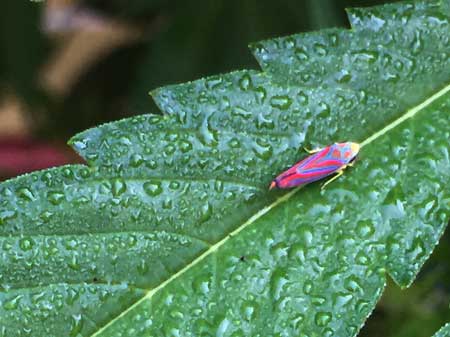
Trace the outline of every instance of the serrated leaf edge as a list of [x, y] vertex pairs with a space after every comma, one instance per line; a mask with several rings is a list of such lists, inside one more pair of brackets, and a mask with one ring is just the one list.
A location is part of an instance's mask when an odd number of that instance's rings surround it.
[[[91, 335], [91, 337], [95, 337], [99, 335], [116, 321], [127, 314], [141, 303], [152, 298], [153, 295], [194, 266], [216, 251], [222, 246], [231, 238], [238, 234], [272, 209], [282, 203], [288, 200], [302, 188], [301, 186], [278, 198], [276, 201], [260, 210], [240, 226], [222, 239], [213, 245], [190, 263], [156, 287], [148, 291], [144, 296], [98, 330]], [[369, 144], [406, 120], [412, 117], [425, 108], [450, 91], [450, 84], [445, 87], [421, 103], [409, 110], [404, 114], [360, 143], [361, 148]]]

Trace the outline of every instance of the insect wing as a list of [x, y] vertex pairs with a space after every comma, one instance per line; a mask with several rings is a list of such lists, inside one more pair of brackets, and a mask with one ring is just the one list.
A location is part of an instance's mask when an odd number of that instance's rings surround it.
[[345, 165], [345, 161], [343, 161], [339, 154], [335, 153], [336, 148], [332, 145], [323, 149], [320, 151], [307, 157], [280, 175], [276, 178], [279, 188], [288, 188], [302, 185], [319, 180], [335, 172]]

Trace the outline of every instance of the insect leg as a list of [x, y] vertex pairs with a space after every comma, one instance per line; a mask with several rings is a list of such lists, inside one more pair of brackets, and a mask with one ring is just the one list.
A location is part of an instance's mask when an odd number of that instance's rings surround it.
[[312, 154], [319, 152], [322, 150], [324, 149], [322, 148], [318, 148], [311, 150], [310, 150], [305, 147], [302, 148], [307, 152], [307, 153]]
[[345, 166], [343, 167], [335, 173], [337, 173], [337, 174], [325, 182], [321, 187], [321, 189], [324, 189], [326, 185], [327, 185], [339, 177], [344, 173], [344, 170]]

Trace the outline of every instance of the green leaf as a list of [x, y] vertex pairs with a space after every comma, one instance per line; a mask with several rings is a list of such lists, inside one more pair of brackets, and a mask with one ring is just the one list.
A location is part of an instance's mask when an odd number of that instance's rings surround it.
[[433, 337], [450, 337], [450, 323], [448, 323], [440, 329]]
[[[450, 216], [449, 114], [450, 110], [450, 28], [447, 2], [420, 1], [351, 11], [352, 30], [329, 30], [255, 43], [254, 52], [265, 71], [241, 71], [156, 90], [152, 93], [165, 116], [146, 115], [96, 127], [77, 135], [69, 142], [90, 165], [66, 166], [23, 176], [0, 184], [0, 242], [2, 264], [0, 268], [0, 332], [6, 336], [355, 336], [383, 292], [387, 272], [401, 287], [409, 285], [437, 243]], [[341, 178], [321, 191], [319, 183], [290, 191], [267, 192], [268, 183], [275, 175], [305, 155], [302, 146], [315, 147], [346, 139], [362, 143], [360, 161]]]

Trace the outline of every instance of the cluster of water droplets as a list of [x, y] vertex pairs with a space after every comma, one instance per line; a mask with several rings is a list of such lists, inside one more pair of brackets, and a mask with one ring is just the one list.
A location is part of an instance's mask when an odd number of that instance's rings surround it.
[[365, 10], [351, 10], [349, 16], [353, 26], [353, 31], [333, 29], [261, 42], [254, 46], [255, 54], [263, 68], [281, 82], [285, 81], [287, 75], [295, 84], [315, 87], [324, 85], [362, 90], [370, 88], [370, 93], [407, 103], [400, 107], [400, 110], [408, 108], [408, 104], [424, 101], [430, 89], [439, 90], [439, 83], [445, 82], [447, 75], [442, 73], [443, 67], [448, 66], [450, 61], [449, 52], [450, 47], [449, 36], [449, 16], [439, 10], [440, 2], [419, 2], [400, 7], [395, 5]]
[[[351, 91], [346, 88], [306, 87], [302, 86], [282, 86], [269, 82], [266, 75], [243, 71], [220, 76], [221, 83], [227, 91], [216, 90], [212, 91], [208, 90], [209, 79], [199, 80], [192, 83], [159, 89], [153, 94], [160, 107], [181, 119], [186, 126], [202, 130], [206, 122], [211, 129], [216, 130], [219, 135], [228, 132], [242, 131], [257, 139], [262, 135], [271, 136], [270, 140], [279, 139], [290, 149], [296, 149], [307, 140], [313, 143], [327, 144], [338, 139], [347, 139], [351, 133], [355, 139], [364, 137], [368, 127], [375, 127], [384, 121], [380, 114], [361, 114], [361, 107], [369, 103], [376, 110], [384, 109], [389, 114], [398, 112], [398, 106], [394, 101], [371, 94], [364, 90]], [[265, 159], [290, 158], [290, 154], [283, 151], [283, 144], [265, 152]], [[361, 123], [364, 128], [355, 130], [352, 126], [355, 116], [361, 116]], [[229, 103], [225, 108], [220, 103], [226, 96]], [[200, 96], [203, 100], [201, 105], [197, 104]], [[183, 119], [174, 112], [183, 113]], [[258, 147], [254, 145], [254, 150], [259, 154]]]
[[[386, 267], [401, 285], [410, 282], [437, 240], [448, 216], [445, 195], [449, 195], [444, 183], [449, 178], [437, 172], [449, 172], [446, 146], [425, 140], [433, 139], [432, 134], [447, 134], [445, 118], [448, 107], [444, 104], [432, 116], [425, 114], [386, 136], [374, 146], [367, 146], [366, 154], [374, 159], [358, 165], [351, 178], [345, 179], [346, 189], [327, 191], [321, 195], [315, 190], [298, 197], [297, 208], [281, 207], [229, 241], [216, 255], [195, 266], [185, 274], [183, 282], [174, 282], [149, 301], [155, 309], [142, 311], [137, 307], [135, 317], [151, 317], [152, 324], [137, 332], [151, 334], [162, 329], [169, 336], [190, 335], [194, 331], [204, 334], [221, 336], [260, 335], [270, 330], [272, 336], [354, 335], [372, 309], [383, 288]], [[379, 64], [377, 72], [390, 67], [398, 72], [382, 77], [379, 88], [387, 83], [399, 83], [411, 75], [416, 66], [399, 51], [391, 57], [371, 50], [360, 49], [347, 59], [348, 63]], [[384, 122], [380, 116], [383, 108], [372, 104], [374, 110], [356, 114], [375, 129]], [[372, 11], [368, 16], [371, 21], [359, 20], [373, 31], [380, 32], [389, 19], [376, 17]], [[354, 77], [350, 72], [342, 71], [336, 82], [339, 89], [353, 90], [351, 84]], [[388, 95], [385, 108], [393, 117], [414, 101], [400, 105]], [[420, 172], [425, 166], [431, 174], [414, 194], [409, 193]], [[273, 75], [296, 82], [294, 75], [274, 61]], [[330, 47], [316, 42], [312, 49], [316, 54], [309, 58], [316, 60], [320, 56], [327, 57]], [[165, 316], [169, 312], [173, 312], [173, 323], [157, 324], [156, 317]], [[293, 40], [280, 39], [280, 54], [289, 46], [295, 49]], [[403, 13], [402, 25], [420, 23], [408, 13]], [[116, 325], [118, 335], [124, 336], [128, 322], [124, 321]], [[163, 104], [170, 106], [172, 99], [167, 93], [160, 93]], [[413, 52], [421, 53], [420, 38], [410, 39], [404, 39], [419, 46]], [[252, 116], [243, 109], [237, 114], [243, 118]], [[378, 77], [371, 72], [364, 75], [362, 67], [357, 75]], [[337, 46], [341, 40], [332, 36], [330, 40]], [[241, 81], [247, 89], [252, 82], [246, 79]], [[438, 69], [442, 64], [428, 55]], [[422, 68], [416, 75], [423, 77], [426, 69]], [[439, 48], [448, 46], [447, 42], [440, 37], [442, 43]], [[389, 37], [376, 35], [382, 41], [388, 41]], [[418, 16], [428, 12], [430, 8], [426, 7]], [[271, 50], [266, 60], [277, 52]], [[365, 85], [373, 79], [366, 76]], [[357, 201], [362, 199], [368, 201], [363, 205]], [[321, 205], [316, 202], [321, 198], [325, 199]], [[183, 324], [179, 324], [178, 318], [183, 318]], [[426, 23], [434, 22], [431, 17]], [[399, 34], [394, 40], [403, 37]], [[419, 140], [412, 143], [411, 138]], [[403, 87], [399, 84], [395, 90]]]
[[[373, 296], [374, 292], [379, 295], [384, 281], [383, 269], [376, 266], [383, 251], [382, 239], [383, 232], [377, 229], [371, 219], [352, 220], [365, 216], [345, 210], [340, 210], [340, 217], [352, 217], [351, 221], [343, 222], [336, 215], [339, 209], [331, 196], [324, 205], [318, 205], [308, 211], [308, 205], [315, 203], [322, 193], [316, 188], [309, 191], [309, 196], [297, 195], [294, 204], [279, 207], [231, 239], [214, 254], [207, 257], [203, 263], [195, 265], [184, 274], [182, 281], [170, 283], [148, 300], [147, 304], [134, 308], [128, 319], [115, 323], [108, 332], [116, 336], [135, 335], [155, 335], [159, 330], [170, 336], [193, 336], [200, 333], [206, 336], [263, 336], [268, 332], [274, 336], [313, 336], [318, 334], [328, 336], [356, 333], [360, 325], [372, 308], [376, 300]], [[355, 194], [348, 191], [347, 199], [357, 198]], [[163, 322], [158, 317], [167, 317]], [[359, 235], [363, 240], [354, 239]]]

